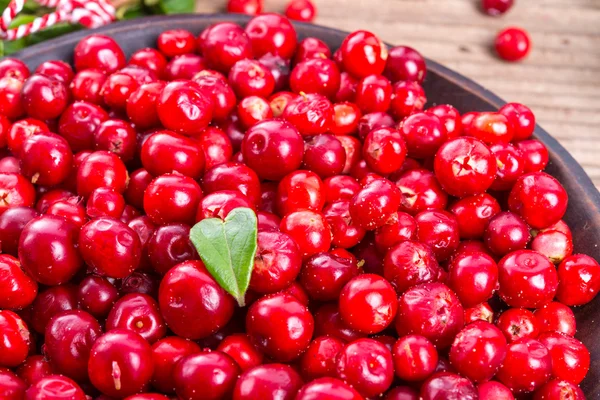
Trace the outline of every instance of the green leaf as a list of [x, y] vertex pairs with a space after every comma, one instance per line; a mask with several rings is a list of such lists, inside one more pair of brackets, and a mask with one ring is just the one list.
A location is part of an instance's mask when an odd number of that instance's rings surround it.
[[202, 220], [191, 229], [190, 238], [207, 269], [223, 289], [232, 295], [237, 301], [240, 307], [244, 306], [245, 296], [251, 277], [257, 246], [257, 217], [253, 210], [243, 207], [232, 210], [223, 221], [218, 218], [210, 218]]
[[118, 8], [116, 12], [116, 18], [119, 20], [127, 20], [142, 17], [148, 15], [147, 10], [141, 2], [126, 4]]
[[157, 2], [163, 14], [177, 14], [190, 13], [194, 12], [195, 8], [195, 0], [161, 0]]

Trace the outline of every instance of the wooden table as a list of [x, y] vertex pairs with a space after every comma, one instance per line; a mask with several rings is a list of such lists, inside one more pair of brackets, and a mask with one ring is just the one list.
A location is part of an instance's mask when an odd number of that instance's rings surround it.
[[[498, 18], [489, 17], [478, 11], [479, 0], [313, 0], [318, 8], [319, 14], [315, 23], [345, 30], [369, 29], [387, 42], [413, 46], [427, 56], [473, 79], [509, 101], [522, 102], [533, 109], [540, 124], [566, 147], [583, 166], [599, 188], [600, 186], [600, 145], [600, 0], [515, 0], [515, 5], [507, 14]], [[495, 57], [490, 48], [497, 31], [512, 25], [528, 29], [532, 39], [533, 50], [527, 59], [520, 63], [504, 63]], [[197, 9], [200, 13], [222, 11], [225, 0], [198, 0]], [[265, 0], [265, 10], [281, 12], [288, 0]]]

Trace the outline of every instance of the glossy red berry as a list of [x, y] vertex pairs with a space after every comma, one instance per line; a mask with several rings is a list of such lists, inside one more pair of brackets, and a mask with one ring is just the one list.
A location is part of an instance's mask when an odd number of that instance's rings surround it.
[[517, 180], [510, 193], [509, 200], [509, 206], [510, 210], [522, 216], [525, 221], [533, 228], [538, 229], [544, 229], [557, 222], [561, 219], [566, 211], [568, 200], [568, 196], [563, 186], [554, 177], [542, 172], [537, 172], [524, 175]]
[[387, 48], [375, 34], [363, 30], [359, 30], [348, 35], [344, 40], [340, 47], [340, 52], [342, 64], [344, 69], [355, 77], [360, 79], [372, 74], [381, 74], [385, 67], [388, 56]]
[[281, 116], [296, 127], [302, 136], [311, 136], [326, 133], [332, 124], [334, 116], [334, 111], [333, 106], [327, 98], [317, 93], [309, 93], [300, 96], [290, 101]]
[[482, 237], [490, 220], [502, 210], [497, 200], [489, 194], [481, 194], [479, 195], [466, 197], [456, 202], [450, 206], [449, 211], [453, 213], [457, 220], [458, 224], [459, 232], [461, 239], [476, 239]]
[[340, 140], [335, 136], [328, 134], [321, 134], [308, 139], [305, 143], [303, 163], [305, 168], [314, 172], [322, 179], [342, 173], [346, 163], [346, 152]]
[[249, 15], [256, 15], [262, 13], [262, 0], [228, 0], [227, 5], [227, 12], [234, 13], [239, 13]]
[[269, 399], [278, 399], [285, 400], [294, 398], [294, 397], [302, 385], [302, 379], [293, 367], [283, 364], [270, 363], [257, 366], [245, 372], [239, 376], [234, 390], [233, 397], [234, 400]]
[[[4, 294], [0, 300], [0, 309], [21, 309], [31, 304], [34, 300], [38, 292], [38, 286], [36, 282], [21, 270], [21, 265], [17, 259], [10, 255], [4, 254], [0, 256], [0, 291]], [[2, 245], [4, 248], [4, 241]]]
[[0, 79], [0, 113], [11, 119], [16, 119], [20, 117], [25, 113], [21, 92], [23, 85], [23, 81], [8, 76]]
[[417, 237], [419, 241], [429, 246], [432, 250], [435, 257], [438, 261], [445, 261], [454, 253], [459, 243], [459, 234], [457, 221], [453, 214], [446, 211], [432, 210], [428, 210], [420, 213], [415, 216], [415, 221], [417, 225]]
[[407, 240], [397, 244], [389, 249], [385, 257], [383, 265], [383, 275], [394, 287], [399, 295], [411, 287], [418, 284], [436, 281], [440, 272], [440, 268], [430, 247], [422, 243], [410, 240]]
[[407, 154], [407, 148], [403, 139], [400, 133], [394, 129], [388, 128], [379, 128], [371, 131], [364, 140], [362, 151], [363, 158], [369, 167], [375, 172], [381, 175], [387, 175], [395, 171], [401, 167]]
[[56, 285], [65, 283], [71, 279], [83, 265], [83, 261], [77, 248], [77, 239], [79, 230], [77, 226], [61, 217], [50, 215], [44, 215], [34, 219], [26, 225], [21, 234], [19, 245], [19, 259], [24, 270], [37, 282], [48, 285]]
[[535, 129], [536, 119], [531, 109], [524, 105], [519, 103], [507, 103], [499, 111], [499, 113], [507, 117], [513, 128], [513, 139], [518, 141], [528, 139], [531, 137]]
[[28, 322], [35, 331], [43, 335], [47, 325], [52, 318], [64, 311], [75, 310], [78, 306], [77, 287], [71, 284], [65, 284], [63, 285], [49, 287], [45, 290], [40, 292], [34, 301], [30, 310], [30, 317]]
[[354, 223], [365, 229], [372, 230], [384, 225], [387, 221], [398, 208], [400, 204], [400, 192], [396, 186], [392, 184], [389, 180], [382, 178], [373, 181], [365, 185], [354, 197], [351, 201], [349, 211]]
[[78, 310], [71, 310], [62, 312], [54, 316], [49, 322], [46, 328], [44, 336], [45, 341], [44, 346], [44, 353], [55, 371], [77, 381], [84, 381], [88, 379], [88, 374], [87, 367], [91, 349], [96, 340], [102, 335], [102, 331], [101, 327], [95, 318], [90, 314], [84, 311]]
[[466, 135], [475, 137], [482, 141], [489, 146], [500, 143], [507, 143], [511, 141], [514, 135], [512, 122], [505, 115], [495, 112], [480, 112], [472, 118], [471, 122], [463, 127]]
[[88, 364], [88, 372], [91, 383], [105, 395], [120, 397], [130, 395], [140, 392], [151, 379], [153, 371], [152, 351], [149, 344], [139, 335], [129, 330], [119, 329], [106, 333], [96, 340], [92, 347]]
[[210, 193], [221, 190], [237, 190], [247, 197], [253, 204], [258, 204], [260, 200], [260, 184], [258, 176], [253, 169], [243, 164], [229, 162], [214, 167], [206, 172], [202, 181], [203, 189], [205, 193]]
[[290, 285], [296, 278], [300, 271], [302, 259], [299, 249], [295, 242], [289, 236], [284, 233], [273, 231], [259, 231], [257, 238], [257, 251], [254, 260], [254, 266], [250, 282], [250, 288], [259, 293], [273, 293], [284, 289]]
[[[227, 355], [218, 351], [212, 352], [204, 352], [187, 356], [180, 360], [173, 371], [175, 387], [176, 392], [179, 398], [186, 400], [193, 400], [203, 398], [213, 400], [224, 398], [230, 396], [233, 391], [236, 380], [240, 371], [238, 366], [233, 359]], [[202, 393], [201, 397], [198, 393]]]
[[74, 65], [77, 72], [90, 68], [94, 68], [99, 69], [108, 74], [112, 73], [124, 67], [126, 62], [124, 53], [118, 44], [111, 37], [100, 35], [90, 35], [81, 40], [76, 46], [74, 50]]
[[420, 400], [434, 400], [438, 399], [457, 400], [474, 400], [478, 399], [478, 392], [470, 380], [457, 374], [446, 372], [438, 372], [432, 376], [421, 386], [420, 395]]
[[529, 250], [520, 250], [509, 254], [502, 259], [498, 265], [499, 271], [500, 297], [509, 305], [515, 307], [523, 307], [534, 308], [539, 307], [552, 300], [556, 293], [558, 285], [558, 275], [554, 266], [547, 258], [536, 252]]
[[317, 93], [333, 100], [340, 87], [340, 72], [335, 62], [325, 58], [309, 58], [298, 63], [291, 72], [289, 80], [290, 87], [294, 93]]
[[452, 345], [449, 356], [452, 366], [460, 373], [474, 382], [483, 382], [492, 378], [496, 373], [502, 364], [506, 355], [507, 345], [506, 339], [501, 331], [491, 323], [482, 321], [476, 321], [466, 326], [456, 337]]
[[0, 310], [0, 366], [9, 368], [16, 367], [24, 362], [29, 352], [30, 341], [31, 341], [30, 333], [24, 321], [18, 315], [11, 311], [5, 310]]
[[277, 361], [287, 362], [295, 359], [308, 347], [314, 331], [314, 322], [313, 317], [306, 307], [293, 297], [286, 294], [275, 294], [258, 299], [249, 309], [246, 318], [246, 331], [255, 345], [268, 356]]
[[562, 333], [568, 336], [574, 336], [576, 331], [576, 321], [575, 316], [570, 307], [558, 302], [550, 302], [544, 306], [535, 310], [534, 314], [540, 326], [540, 332], [555, 332]]
[[244, 138], [242, 145], [242, 149], [244, 156], [244, 162], [256, 171], [259, 176], [264, 179], [279, 180], [289, 173], [299, 168], [302, 162], [303, 146], [302, 138], [298, 132], [293, 126], [286, 122], [281, 120], [267, 120], [259, 123], [249, 129]]
[[490, 219], [487, 227], [484, 233], [484, 238], [486, 245], [491, 252], [498, 256], [503, 256], [513, 251], [526, 248], [531, 239], [530, 228], [521, 217], [514, 213], [510, 212], [501, 212]]
[[34, 118], [45, 120], [53, 119], [59, 117], [65, 109], [69, 100], [68, 91], [65, 82], [44, 75], [34, 74], [25, 81], [22, 90], [21, 95], [24, 108], [28, 115]]
[[146, 245], [146, 249], [150, 263], [153, 269], [163, 276], [169, 269], [178, 264], [185, 261], [198, 259], [198, 255], [189, 238], [191, 226], [183, 224], [169, 224], [156, 228], [148, 240]]
[[447, 132], [441, 120], [435, 115], [423, 112], [417, 112], [402, 120], [399, 125], [398, 129], [406, 144], [408, 152], [408, 156], [415, 158], [425, 158], [434, 156], [439, 147], [447, 140]]
[[243, 372], [258, 366], [263, 362], [263, 355], [250, 340], [247, 334], [233, 334], [224, 338], [218, 346], [216, 350], [225, 353], [233, 359]]
[[520, 28], [516, 28], [508, 28], [498, 33], [495, 42], [495, 49], [500, 58], [510, 62], [520, 61], [522, 59], [526, 57], [530, 50], [530, 40], [526, 31]]
[[509, 343], [514, 342], [520, 339], [530, 338], [533, 339], [537, 338], [540, 332], [540, 324], [532, 312], [522, 308], [512, 308], [503, 312], [499, 317], [496, 323], [499, 329], [503, 332]]
[[423, 336], [430, 340], [439, 348], [446, 348], [451, 344], [455, 336], [462, 328], [464, 324], [463, 308], [457, 296], [452, 290], [442, 283], [426, 283], [414, 286], [401, 295], [398, 302], [398, 310], [395, 327], [399, 335], [415, 334]]
[[393, 89], [390, 107], [391, 114], [395, 115], [399, 119], [405, 118], [414, 113], [423, 110], [427, 100], [424, 90], [419, 83], [412, 81], [400, 81], [394, 84]]
[[569, 306], [583, 305], [594, 299], [600, 289], [600, 266], [596, 260], [586, 255], [580, 254], [576, 254], [566, 258], [558, 267], [558, 281], [559, 279], [558, 289], [556, 294], [557, 300]]
[[[45, 357], [41, 355], [28, 356], [24, 363], [19, 366], [16, 371], [17, 375], [29, 386], [33, 385], [43, 378], [53, 374], [53, 368]], [[8, 382], [3, 376], [0, 380], [0, 385]], [[11, 399], [10, 395], [7, 399]], [[3, 390], [7, 390], [4, 387]]]
[[195, 182], [192, 178], [177, 174], [166, 174], [158, 177], [151, 182], [145, 190], [144, 199], [144, 210], [154, 223], [158, 225], [162, 225], [170, 223], [183, 223], [192, 224], [195, 220], [197, 208], [202, 197], [202, 191], [199, 184]]
[[158, 116], [164, 127], [188, 136], [198, 136], [204, 128], [208, 126], [212, 118], [214, 107], [212, 99], [198, 84], [187, 81], [174, 81], [165, 86], [158, 98], [157, 103]]
[[282, 232], [287, 233], [297, 244], [304, 259], [320, 252], [326, 251], [330, 248], [331, 242], [331, 231], [330, 227], [322, 213], [306, 210], [293, 212], [287, 215], [282, 219], [280, 228]]
[[436, 369], [438, 362], [438, 354], [434, 345], [426, 337], [415, 335], [408, 335], [398, 339], [395, 343], [392, 351], [395, 373], [397, 377], [405, 381], [421, 381], [427, 379]]
[[196, 52], [196, 40], [194, 36], [191, 32], [181, 29], [163, 31], [158, 37], [157, 44], [158, 49], [167, 57], [171, 58], [180, 55], [192, 53]]
[[88, 197], [96, 188], [103, 187], [111, 188], [120, 193], [124, 192], [127, 186], [128, 178], [128, 172], [123, 162], [116, 154], [106, 151], [96, 151], [83, 160], [77, 172], [77, 190], [78, 194], [84, 197]]
[[473, 307], [480, 303], [484, 302], [491, 298], [498, 285], [498, 267], [492, 258], [485, 253], [477, 252], [463, 252], [452, 258], [448, 266], [448, 284], [456, 293], [464, 307]]
[[101, 319], [106, 317], [119, 296], [117, 288], [106, 278], [94, 275], [88, 275], [79, 283], [77, 294], [77, 302], [80, 308], [88, 312], [96, 318]]
[[362, 395], [366, 397], [377, 396], [385, 392], [390, 386], [393, 380], [394, 372], [393, 359], [390, 351], [386, 346], [375, 340], [371, 339], [359, 339], [344, 346], [340, 351], [336, 357], [336, 367], [337, 377], [343, 380], [352, 386]]
[[534, 396], [534, 400], [541, 400], [557, 398], [557, 399], [564, 398], [576, 400], [584, 400], [585, 396], [581, 388], [571, 382], [558, 380], [551, 380], [535, 392]]
[[200, 339], [208, 336], [226, 325], [233, 314], [234, 300], [217, 283], [208, 272], [200, 261], [186, 261], [169, 270], [162, 280], [160, 285], [158, 298], [161, 312], [169, 328], [179, 336], [192, 339]]
[[393, 82], [402, 81], [415, 81], [419, 83], [422, 83], [426, 75], [426, 64], [424, 59], [420, 53], [411, 47], [405, 46], [398, 46], [391, 49], [390, 48], [384, 74]]
[[508, 387], [515, 393], [530, 392], [540, 387], [550, 379], [552, 368], [552, 358], [548, 349], [539, 341], [532, 339], [522, 339], [508, 345], [507, 350], [506, 357], [503, 364], [498, 371], [496, 378]]
[[151, 344], [162, 338], [166, 335], [167, 329], [156, 302], [151, 296], [137, 293], [132, 293], [122, 297], [115, 303], [108, 316], [106, 322], [106, 330], [109, 331], [116, 329], [126, 329], [137, 333]]
[[15, 58], [7, 57], [0, 61], [0, 78], [8, 77], [24, 81], [30, 76], [30, 71], [26, 64], [20, 60]]
[[310, 171], [298, 170], [287, 175], [279, 182], [277, 194], [277, 209], [280, 215], [285, 215], [296, 211], [305, 210], [319, 211], [323, 208], [325, 201], [323, 194], [323, 182], [316, 174]]
[[331, 377], [336, 375], [336, 368], [335, 357], [344, 346], [342, 341], [334, 337], [326, 336], [320, 336], [313, 340], [306, 351], [302, 356], [300, 360], [300, 366], [303, 377], [308, 381], [314, 380], [323, 377]]
[[288, 19], [304, 22], [312, 22], [316, 15], [316, 8], [311, 0], [291, 0], [288, 4], [285, 10], [285, 14]]
[[108, 113], [99, 106], [83, 101], [70, 104], [59, 119], [58, 133], [66, 139], [69, 143], [73, 152], [78, 152], [84, 150], [90, 150], [94, 148], [94, 133], [103, 121], [109, 119]]
[[246, 25], [245, 31], [250, 39], [254, 56], [259, 57], [269, 53], [280, 56], [285, 59], [291, 59], [295, 51], [297, 42], [297, 37], [295, 29], [288, 19], [280, 15], [271, 13], [266, 13], [255, 17]]
[[178, 361], [187, 356], [200, 352], [201, 349], [195, 342], [174, 336], [170, 336], [155, 342], [152, 346], [152, 357], [154, 368], [151, 384], [162, 393], [174, 393], [175, 389], [174, 377], [173, 373]]
[[84, 392], [78, 384], [72, 380], [64, 376], [58, 375], [50, 375], [41, 379], [27, 389], [24, 399], [29, 400], [48, 398], [59, 400], [86, 400], [87, 398]]

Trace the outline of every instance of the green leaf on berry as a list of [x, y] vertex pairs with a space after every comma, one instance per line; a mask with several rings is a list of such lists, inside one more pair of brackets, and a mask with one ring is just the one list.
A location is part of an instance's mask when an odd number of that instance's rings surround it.
[[248, 288], [254, 264], [254, 259], [257, 248], [257, 217], [253, 210], [249, 208], [240, 207], [233, 210], [228, 214], [224, 221], [218, 218], [207, 218], [197, 223], [191, 230], [190, 239], [208, 270], [221, 287], [236, 299], [240, 307], [244, 307], [245, 295]]

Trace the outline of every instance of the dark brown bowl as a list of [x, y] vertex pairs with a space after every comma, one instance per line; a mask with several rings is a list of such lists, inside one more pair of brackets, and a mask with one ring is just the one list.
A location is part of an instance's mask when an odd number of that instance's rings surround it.
[[[112, 36], [122, 47], [127, 55], [142, 47], [154, 46], [158, 35], [164, 30], [178, 28], [198, 33], [210, 24], [227, 21], [245, 24], [249, 18], [241, 15], [226, 14], [214, 15], [182, 15], [165, 17], [161, 16], [116, 23], [93, 31], [81, 31], [33, 46], [15, 55], [33, 68], [44, 61], [52, 59], [72, 60], [72, 51], [78, 41], [92, 32]], [[534, 136], [546, 145], [550, 153], [550, 163], [546, 171], [558, 178], [568, 191], [570, 200], [568, 210], [565, 218], [572, 230], [576, 252], [588, 254], [596, 259], [600, 259], [600, 249], [596, 241], [600, 236], [600, 194], [582, 168], [560, 144], [538, 125]], [[469, 79], [431, 60], [427, 60], [428, 72], [424, 85], [430, 104], [452, 104], [462, 112], [496, 110], [506, 102]], [[575, 310], [578, 327], [577, 337], [585, 343], [591, 352], [592, 362], [588, 376], [581, 385], [588, 398], [600, 396], [600, 346], [596, 346], [600, 338], [600, 295], [591, 303]], [[295, 23], [299, 37], [318, 37], [334, 49], [338, 48], [347, 33], [333, 29], [309, 24]]]

